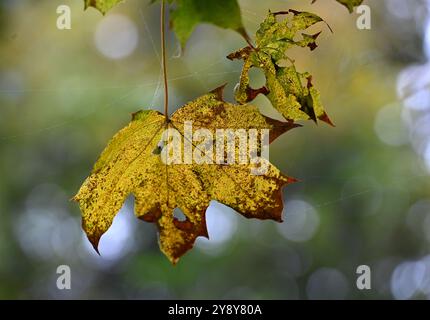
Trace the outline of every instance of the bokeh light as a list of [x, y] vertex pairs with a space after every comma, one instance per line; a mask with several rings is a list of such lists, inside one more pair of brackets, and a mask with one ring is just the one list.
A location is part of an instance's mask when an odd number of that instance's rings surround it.
[[277, 228], [280, 234], [287, 239], [292, 241], [301, 242], [310, 240], [314, 235], [318, 228], [319, 224], [319, 217], [317, 212], [313, 206], [306, 202], [301, 200], [291, 200], [285, 204], [284, 211], [284, 215], [285, 223], [279, 224], [278, 223]]
[[107, 16], [106, 18], [100, 21], [95, 34], [95, 43], [98, 50], [106, 57], [112, 59], [121, 59], [126, 57], [133, 53], [138, 44], [139, 38], [139, 34], [136, 26], [127, 16], [116, 14]]

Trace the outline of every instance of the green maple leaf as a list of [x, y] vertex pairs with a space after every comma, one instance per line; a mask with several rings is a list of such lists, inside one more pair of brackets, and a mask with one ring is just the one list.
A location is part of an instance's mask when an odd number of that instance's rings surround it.
[[176, 9], [173, 9], [171, 19], [172, 27], [178, 38], [183, 48], [196, 26], [201, 23], [210, 23], [222, 28], [235, 30], [245, 37], [246, 37], [246, 33], [242, 23], [240, 8], [236, 0], [176, 0], [174, 1], [177, 5]]
[[[320, 120], [332, 124], [322, 105], [319, 92], [312, 84], [312, 77], [308, 72], [302, 73], [297, 71], [293, 62], [285, 52], [292, 47], [307, 47], [313, 50], [317, 47], [316, 40], [320, 33], [310, 34], [303, 32], [308, 28], [324, 20], [312, 13], [291, 10], [283, 12], [270, 12], [256, 33], [256, 44], [255, 48], [248, 46], [229, 55], [228, 59], [243, 59], [244, 63], [239, 85], [236, 90], [235, 97], [236, 101], [243, 104], [253, 100], [260, 93], [265, 94], [277, 110], [289, 121], [306, 120]], [[264, 87], [257, 89], [250, 88], [249, 72], [251, 68], [259, 68], [265, 73], [266, 83]], [[278, 15], [289, 15], [281, 22], [276, 21]]]

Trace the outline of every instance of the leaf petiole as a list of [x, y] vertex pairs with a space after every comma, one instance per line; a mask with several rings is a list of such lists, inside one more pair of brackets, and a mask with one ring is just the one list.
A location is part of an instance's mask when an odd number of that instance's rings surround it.
[[167, 125], [169, 122], [169, 116], [168, 111], [169, 99], [168, 82], [166, 62], [166, 53], [165, 26], [165, 0], [161, 0], [161, 15], [160, 19], [161, 41], [161, 45], [162, 65], [164, 85], [164, 107], [165, 121]]

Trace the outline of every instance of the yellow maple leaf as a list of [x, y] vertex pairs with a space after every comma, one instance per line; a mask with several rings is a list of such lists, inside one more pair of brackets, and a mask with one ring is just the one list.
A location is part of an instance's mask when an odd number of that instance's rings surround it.
[[[167, 160], [171, 150], [159, 141], [170, 142], [168, 134], [167, 140], [163, 140], [165, 133], [175, 129], [182, 139], [179, 145], [182, 149], [187, 142], [186, 123], [193, 123], [192, 133], [196, 133], [200, 129], [206, 129], [215, 136], [216, 132], [221, 129], [258, 130], [270, 130], [269, 142], [288, 130], [298, 126], [289, 122], [281, 122], [263, 116], [256, 107], [245, 105], [233, 105], [222, 100], [222, 87], [187, 104], [175, 112], [169, 121], [160, 112], [149, 110], [135, 113], [130, 124], [118, 132], [112, 139], [97, 161], [91, 174], [84, 182], [74, 200], [79, 203], [83, 218], [82, 222], [84, 230], [96, 250], [101, 236], [109, 229], [115, 216], [129, 195], [133, 194], [135, 198], [135, 215], [145, 221], [156, 223], [158, 227], [160, 248], [172, 263], [176, 263], [181, 256], [193, 246], [195, 240], [199, 235], [208, 237], [205, 220], [205, 212], [211, 200], [216, 200], [234, 209], [247, 218], [271, 219], [277, 221], [282, 221], [282, 186], [296, 181], [284, 175], [267, 160], [262, 159], [267, 167], [265, 174], [251, 174], [256, 165], [252, 162], [227, 164], [219, 161], [215, 154], [201, 157], [201, 163], [185, 163], [185, 153], [178, 158], [172, 158], [170, 164]], [[173, 213], [175, 208], [181, 208], [186, 218], [183, 222], [176, 218]], [[196, 154], [203, 154], [195, 141], [188, 141]], [[239, 146], [234, 146], [235, 157], [239, 155]], [[254, 151], [261, 152], [261, 145]]]

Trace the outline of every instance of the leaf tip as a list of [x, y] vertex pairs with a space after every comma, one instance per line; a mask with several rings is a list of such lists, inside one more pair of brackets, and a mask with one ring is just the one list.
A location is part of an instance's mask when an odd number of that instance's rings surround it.
[[311, 36], [311, 39], [312, 37], [314, 41], [309, 43], [308, 46], [312, 52], [314, 50], [318, 47], [318, 44], [316, 42], [317, 38], [319, 37], [322, 32], [322, 31], [319, 32]]
[[302, 181], [296, 178], [291, 177], [287, 177], [287, 184], [291, 184], [300, 182]]
[[268, 124], [272, 127], [270, 132], [269, 143], [271, 143], [275, 140], [280, 136], [288, 131], [293, 129], [296, 128], [303, 127], [300, 124], [290, 121], [285, 122], [276, 120], [265, 116], [263, 114], [263, 116]]
[[224, 84], [216, 88], [211, 91], [210, 92], [210, 93], [215, 95], [218, 101], [223, 101], [224, 90], [227, 85], [227, 83], [224, 83]]
[[142, 112], [142, 110], [141, 110], [131, 113], [131, 117], [132, 121], [138, 120], [140, 116], [140, 115]]
[[96, 236], [92, 236], [87, 234], [87, 237], [93, 247], [93, 248], [98, 255], [101, 256], [99, 249], [99, 245], [100, 237]]
[[149, 116], [155, 113], [162, 114], [157, 111], [151, 110], [140, 110], [132, 113], [131, 114], [132, 121], [140, 120], [144, 120]]
[[74, 202], [79, 202], [79, 193], [75, 195], [69, 199], [69, 201]]
[[318, 117], [318, 119], [324, 122], [333, 127], [336, 127], [327, 114], [327, 113], [324, 112], [324, 114]]
[[176, 266], [179, 261], [179, 258], [178, 257], [174, 258], [176, 257], [168, 257], [169, 260], [173, 266]]

